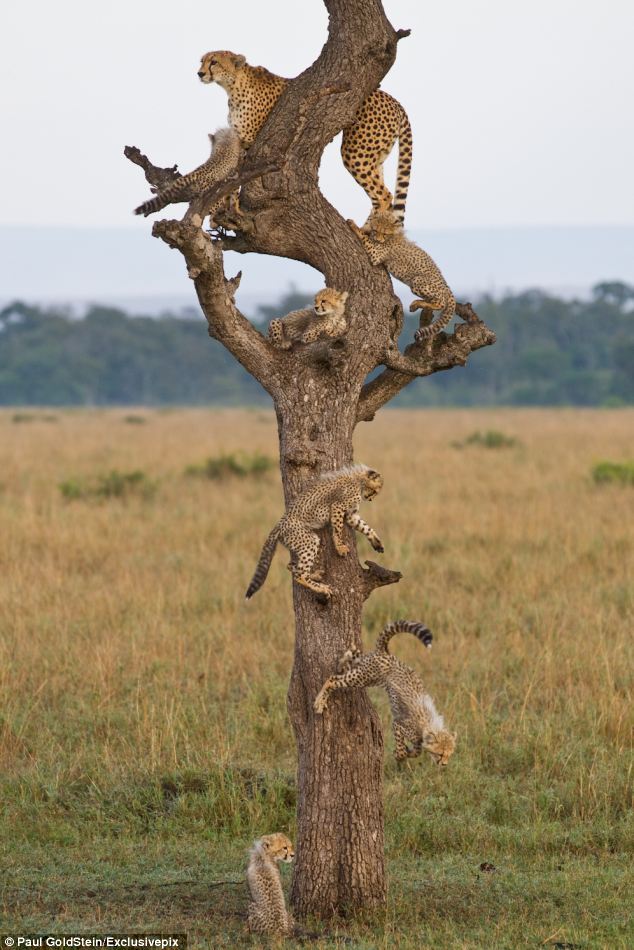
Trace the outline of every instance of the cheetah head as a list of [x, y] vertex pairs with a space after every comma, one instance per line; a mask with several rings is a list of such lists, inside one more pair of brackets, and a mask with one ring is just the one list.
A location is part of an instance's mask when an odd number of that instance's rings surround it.
[[295, 855], [292, 843], [283, 833], [275, 833], [261, 837], [259, 842], [263, 850], [272, 860], [287, 863], [291, 863]]
[[435, 764], [442, 766], [446, 766], [455, 749], [457, 734], [444, 729], [440, 729], [434, 732], [426, 732], [423, 738], [423, 747], [430, 755]]
[[401, 235], [403, 232], [403, 227], [400, 221], [395, 217], [394, 212], [390, 210], [372, 212], [364, 225], [363, 230], [371, 239], [379, 243], [383, 243]]
[[370, 469], [367, 469], [364, 474], [364, 478], [361, 491], [363, 496], [366, 500], [372, 500], [380, 491], [383, 486], [383, 478], [380, 473]]
[[229, 51], [212, 51], [202, 55], [200, 68], [197, 75], [203, 83], [207, 84], [215, 82], [228, 91], [232, 88], [238, 73], [246, 63], [246, 58], [242, 55], [233, 53]]
[[315, 297], [315, 312], [318, 316], [323, 317], [328, 316], [334, 313], [343, 314], [348, 296], [348, 292], [340, 292], [332, 288], [326, 288], [318, 292]]

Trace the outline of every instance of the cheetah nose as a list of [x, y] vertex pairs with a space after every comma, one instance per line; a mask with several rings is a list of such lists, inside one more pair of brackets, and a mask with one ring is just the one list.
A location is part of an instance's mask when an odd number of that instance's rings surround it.
[[202, 79], [204, 75], [204, 72], [202, 71], [200, 71], [197, 73], [198, 77]]

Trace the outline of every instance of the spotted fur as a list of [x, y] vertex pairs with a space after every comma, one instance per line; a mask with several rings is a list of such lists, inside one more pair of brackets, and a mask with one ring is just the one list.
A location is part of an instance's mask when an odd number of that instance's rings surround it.
[[342, 337], [348, 328], [344, 313], [348, 294], [328, 287], [316, 293], [314, 307], [291, 312], [284, 317], [272, 320], [268, 329], [268, 337], [272, 344], [283, 349], [289, 349], [294, 342], [311, 343], [323, 337], [334, 339]]
[[320, 546], [319, 530], [330, 524], [336, 553], [343, 557], [350, 552], [343, 535], [344, 523], [366, 535], [374, 550], [383, 552], [383, 546], [375, 531], [359, 516], [358, 512], [362, 499], [371, 500], [382, 488], [383, 480], [380, 474], [364, 465], [359, 465], [326, 474], [296, 499], [273, 529], [266, 541], [253, 577], [246, 593], [247, 600], [258, 591], [266, 579], [278, 541], [285, 545], [291, 554], [290, 570], [297, 583], [317, 593], [332, 596], [332, 587], [320, 581], [320, 575], [313, 571]]
[[427, 253], [405, 237], [402, 225], [391, 212], [372, 213], [362, 230], [351, 219], [347, 222], [361, 240], [373, 264], [383, 264], [392, 275], [409, 286], [411, 290], [421, 298], [412, 302], [409, 309], [413, 311], [424, 308], [441, 311], [440, 317], [429, 326], [420, 327], [416, 332], [416, 340], [430, 340], [444, 329], [456, 312], [456, 301], [439, 268]]
[[[238, 166], [242, 152], [238, 135], [232, 128], [224, 128], [210, 135], [211, 153], [207, 161], [189, 173], [176, 179], [160, 190], [156, 196], [135, 209], [135, 214], [147, 216], [160, 210], [172, 203], [189, 201], [205, 192], [234, 173]], [[223, 198], [212, 206], [209, 213], [212, 217], [215, 211], [227, 201]]]
[[375, 686], [386, 688], [392, 713], [395, 744], [395, 756], [398, 761], [420, 755], [424, 749], [436, 764], [446, 765], [455, 748], [456, 734], [447, 730], [442, 716], [438, 714], [433, 700], [426, 691], [421, 679], [416, 672], [388, 652], [388, 644], [393, 635], [400, 632], [409, 632], [418, 638], [427, 647], [431, 646], [432, 634], [424, 624], [408, 621], [397, 621], [386, 626], [377, 640], [374, 652], [362, 654], [355, 648], [347, 651], [339, 660], [337, 673], [326, 680], [314, 702], [314, 710], [320, 715], [326, 710], [330, 694], [337, 690]]
[[293, 843], [283, 834], [275, 833], [256, 840], [251, 848], [247, 874], [247, 881], [251, 899], [248, 909], [248, 925], [251, 932], [282, 935], [291, 934], [294, 928], [293, 917], [287, 912], [277, 862], [291, 863], [294, 857]]
[[[412, 163], [412, 138], [411, 127], [405, 110], [393, 97], [379, 89], [370, 94], [359, 109], [351, 125], [344, 129], [341, 150], [344, 166], [370, 197], [374, 211], [392, 209], [399, 220], [403, 221]], [[227, 51], [214, 51], [204, 54], [198, 74], [203, 83], [218, 83], [227, 91], [229, 99], [229, 122], [236, 130], [245, 148], [249, 148], [289, 80], [271, 73], [262, 67], [254, 67], [247, 64], [244, 56]], [[397, 140], [399, 144], [399, 155], [395, 198], [386, 187], [383, 178], [383, 165]]]

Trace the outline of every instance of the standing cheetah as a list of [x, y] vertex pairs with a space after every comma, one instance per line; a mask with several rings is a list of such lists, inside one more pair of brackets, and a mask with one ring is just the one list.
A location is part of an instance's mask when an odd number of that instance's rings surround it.
[[250, 858], [247, 871], [247, 881], [251, 899], [248, 910], [248, 925], [251, 932], [284, 935], [292, 934], [294, 927], [293, 917], [287, 912], [277, 862], [291, 863], [294, 857], [293, 845], [284, 834], [274, 833], [263, 837], [255, 841], [250, 853]]
[[[195, 197], [203, 194], [215, 185], [227, 178], [235, 172], [239, 164], [242, 152], [239, 137], [232, 128], [224, 128], [209, 136], [211, 147], [211, 154], [207, 161], [189, 173], [172, 181], [159, 191], [155, 197], [135, 209], [135, 214], [147, 216], [161, 210], [169, 204], [191, 200]], [[227, 200], [223, 198], [209, 210], [211, 216]]]
[[[393, 210], [399, 220], [403, 222], [412, 164], [412, 131], [407, 114], [399, 102], [382, 90], [377, 89], [368, 96], [359, 109], [351, 125], [344, 129], [341, 152], [345, 167], [371, 198], [373, 210]], [[251, 146], [264, 122], [289, 80], [274, 74], [262, 67], [249, 66], [244, 56], [227, 51], [212, 51], [203, 55], [198, 75], [203, 83], [218, 83], [229, 95], [229, 122], [239, 135], [245, 149]], [[395, 199], [385, 185], [383, 178], [383, 165], [398, 138], [399, 155]]]
[[330, 597], [333, 591], [329, 585], [320, 582], [319, 576], [313, 570], [320, 546], [319, 529], [331, 524], [334, 545], [338, 556], [346, 556], [350, 550], [343, 537], [344, 523], [367, 536], [374, 550], [383, 552], [383, 546], [375, 531], [359, 517], [358, 510], [362, 499], [371, 500], [382, 488], [383, 480], [380, 474], [364, 465], [358, 465], [322, 475], [316, 483], [296, 499], [273, 529], [263, 547], [257, 567], [246, 593], [247, 600], [258, 591], [266, 579], [278, 541], [282, 542], [292, 554], [289, 568], [297, 583], [313, 591]]
[[443, 717], [437, 713], [433, 700], [426, 691], [420, 678], [416, 672], [389, 653], [388, 644], [393, 635], [400, 632], [408, 632], [414, 635], [427, 647], [431, 647], [432, 635], [428, 628], [422, 624], [409, 621], [397, 621], [386, 626], [377, 639], [374, 653], [362, 654], [357, 649], [347, 650], [338, 662], [339, 673], [327, 679], [314, 702], [314, 710], [320, 715], [326, 709], [330, 693], [337, 690], [381, 685], [386, 689], [392, 711], [396, 761], [420, 755], [422, 750], [426, 750], [437, 765], [446, 765], [455, 748], [456, 735], [445, 728]]

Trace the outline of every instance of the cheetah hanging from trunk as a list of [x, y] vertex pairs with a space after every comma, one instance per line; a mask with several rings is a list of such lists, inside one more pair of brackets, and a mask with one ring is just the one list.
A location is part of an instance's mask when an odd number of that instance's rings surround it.
[[343, 537], [344, 523], [367, 536], [374, 550], [380, 552], [384, 550], [379, 537], [359, 516], [358, 511], [362, 499], [371, 500], [382, 488], [383, 480], [380, 474], [364, 465], [358, 465], [322, 475], [316, 483], [297, 498], [272, 530], [263, 548], [256, 570], [246, 593], [247, 600], [258, 591], [266, 579], [278, 540], [292, 553], [289, 568], [297, 583], [317, 593], [332, 596], [332, 587], [320, 581], [319, 576], [313, 570], [320, 546], [319, 529], [331, 525], [334, 544], [338, 556], [346, 556], [350, 550]]
[[431, 647], [432, 635], [428, 628], [422, 624], [409, 621], [397, 621], [386, 626], [377, 640], [374, 652], [363, 654], [353, 648], [341, 657], [338, 665], [339, 673], [327, 679], [314, 702], [314, 710], [321, 715], [326, 709], [330, 693], [337, 690], [381, 685], [387, 691], [393, 718], [393, 732], [395, 740], [395, 756], [398, 761], [420, 755], [422, 750], [426, 750], [437, 765], [446, 765], [455, 748], [456, 735], [445, 728], [443, 717], [439, 715], [418, 674], [388, 652], [389, 640], [398, 632], [408, 632], [414, 635], [427, 647]]
[[446, 327], [456, 311], [456, 301], [439, 268], [427, 253], [405, 237], [402, 224], [391, 211], [372, 213], [363, 228], [359, 228], [354, 221], [348, 220], [348, 224], [361, 240], [373, 265], [383, 264], [391, 275], [409, 286], [411, 290], [421, 298], [412, 302], [409, 309], [413, 311], [427, 307], [441, 311], [440, 317], [429, 326], [420, 327], [416, 332], [416, 340], [431, 340]]
[[[393, 210], [398, 219], [403, 221], [412, 165], [412, 131], [407, 114], [399, 102], [381, 89], [377, 89], [368, 96], [359, 109], [351, 125], [344, 129], [341, 150], [344, 166], [371, 198], [373, 210]], [[244, 56], [227, 51], [211, 51], [202, 57], [198, 75], [203, 83], [218, 83], [229, 95], [229, 122], [237, 132], [245, 149], [250, 147], [289, 80], [274, 74], [262, 67], [249, 66]], [[386, 187], [383, 178], [383, 166], [397, 139], [399, 143], [399, 155], [395, 198]]]

